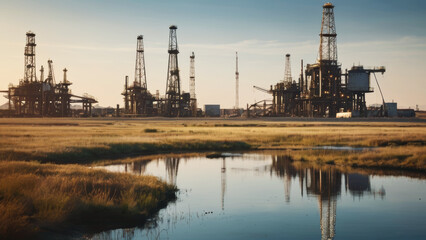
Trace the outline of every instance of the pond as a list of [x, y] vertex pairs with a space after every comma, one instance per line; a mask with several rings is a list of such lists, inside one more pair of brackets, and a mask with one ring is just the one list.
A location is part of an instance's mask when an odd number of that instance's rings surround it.
[[293, 162], [288, 155], [277, 153], [222, 154], [222, 158], [211, 159], [204, 157], [168, 157], [147, 161], [136, 161], [131, 163], [106, 166], [100, 167], [115, 172], [127, 172], [133, 174], [148, 174], [156, 176], [179, 187], [178, 200], [159, 212], [158, 216], [153, 219], [143, 228], [119, 229], [102, 232], [89, 237], [93, 239], [346, 239], [426, 239], [426, 180], [402, 175], [397, 176], [381, 171], [377, 173], [363, 170], [349, 171], [331, 165], [315, 166], [299, 162]]

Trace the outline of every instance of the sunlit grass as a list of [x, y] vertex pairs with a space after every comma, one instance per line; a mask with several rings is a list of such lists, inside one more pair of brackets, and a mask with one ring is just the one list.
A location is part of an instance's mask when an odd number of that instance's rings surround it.
[[290, 151], [289, 155], [294, 159], [298, 161], [306, 162], [323, 165], [324, 164], [329, 164], [339, 166], [347, 166], [361, 168], [392, 169], [414, 170], [419, 171], [426, 171], [426, 147], [406, 146], [400, 147], [391, 147], [372, 149], [368, 149], [361, 151], [310, 150], [296, 151]]
[[111, 226], [142, 223], [145, 218], [151, 215], [175, 197], [175, 187], [166, 184], [151, 176], [139, 176], [107, 172], [102, 170], [95, 170], [75, 165], [59, 165], [22, 162], [0, 162], [0, 236], [6, 239], [25, 238], [33, 236], [44, 229], [67, 224], [77, 224], [89, 227], [93, 224], [105, 227]]
[[[225, 151], [253, 149], [274, 149], [307, 148], [314, 146], [350, 146], [383, 147], [381, 156], [376, 152], [374, 157], [370, 153], [356, 158], [356, 161], [367, 161], [368, 158], [382, 157], [389, 163], [396, 164], [392, 159], [402, 159], [399, 152], [406, 147], [412, 152], [407, 159], [419, 160], [421, 164], [422, 155], [415, 152], [423, 153], [426, 145], [426, 123], [420, 122], [371, 122], [305, 121], [281, 122], [257, 120], [214, 120], [138, 119], [123, 119], [119, 120], [93, 119], [0, 119], [0, 159], [17, 160], [33, 160], [46, 161], [58, 163], [90, 163], [99, 160], [160, 153], [198, 152], [205, 151]], [[381, 167], [379, 161], [371, 161]], [[384, 152], [391, 157], [386, 158]]]

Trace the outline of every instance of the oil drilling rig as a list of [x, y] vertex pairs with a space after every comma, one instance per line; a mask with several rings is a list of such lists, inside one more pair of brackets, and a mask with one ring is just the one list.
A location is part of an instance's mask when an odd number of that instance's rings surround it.
[[152, 115], [154, 106], [153, 105], [155, 99], [153, 95], [148, 91], [147, 86], [144, 51], [143, 38], [142, 34], [137, 37], [136, 55], [135, 72], [135, 77], [132, 85], [129, 86], [128, 76], [125, 77], [125, 88], [123, 93], [125, 105], [125, 114], [131, 114], [145, 116]]
[[180, 71], [178, 65], [178, 56], [179, 52], [176, 32], [177, 26], [173, 25], [169, 27], [169, 41], [168, 52], [169, 56], [165, 97], [161, 97], [158, 90], [154, 96], [147, 89], [143, 40], [143, 35], [137, 37], [136, 61], [135, 70], [135, 78], [133, 85], [129, 86], [128, 79], [126, 75], [124, 90], [122, 94], [124, 97], [125, 115], [130, 116], [153, 116], [182, 117], [197, 116], [197, 101], [195, 93], [195, 54], [190, 55], [190, 92], [185, 92], [181, 91], [181, 84]]
[[323, 13], [320, 37], [319, 58], [316, 63], [307, 65], [305, 70], [301, 60], [301, 73], [298, 82], [292, 80], [290, 66], [290, 55], [286, 54], [286, 67], [284, 80], [270, 87], [269, 90], [254, 86], [257, 89], [271, 94], [273, 98], [272, 103], [267, 105], [264, 101], [263, 111], [258, 110], [263, 108], [256, 102], [247, 109], [256, 115], [267, 116], [308, 117], [335, 117], [340, 112], [350, 112], [352, 116], [358, 116], [363, 117], [367, 116], [367, 110], [365, 98], [365, 94], [373, 92], [373, 90], [370, 86], [370, 74], [386, 72], [385, 67], [377, 67], [366, 69], [362, 66], [356, 66], [342, 74], [341, 66], [338, 62], [337, 47], [337, 35], [334, 14], [334, 5], [330, 3], [323, 4]]
[[86, 94], [82, 96], [73, 95], [68, 87], [72, 84], [67, 78], [67, 69], [63, 69], [63, 82], [56, 83], [53, 67], [53, 61], [48, 59], [48, 72], [46, 80], [44, 77], [44, 68], [41, 66], [39, 79], [37, 79], [36, 72], [36, 50], [35, 33], [31, 32], [26, 32], [26, 44], [24, 52], [25, 63], [24, 68], [24, 77], [17, 86], [10, 84], [8, 90], [0, 91], [8, 94], [4, 96], [8, 99], [8, 112], [9, 116], [20, 117], [70, 117], [74, 115], [71, 109], [71, 103], [81, 103], [83, 110], [82, 116], [91, 116], [92, 104], [97, 103], [95, 98]]

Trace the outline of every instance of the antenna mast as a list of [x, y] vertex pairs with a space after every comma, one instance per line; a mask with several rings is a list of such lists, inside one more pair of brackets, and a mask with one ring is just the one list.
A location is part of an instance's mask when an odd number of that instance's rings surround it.
[[236, 82], [236, 94], [235, 109], [239, 109], [239, 79], [238, 62], [238, 52], [236, 52], [236, 70], [235, 74]]
[[192, 115], [194, 117], [196, 117], [197, 113], [197, 104], [195, 90], [195, 55], [193, 51], [192, 54], [190, 57], [190, 100]]

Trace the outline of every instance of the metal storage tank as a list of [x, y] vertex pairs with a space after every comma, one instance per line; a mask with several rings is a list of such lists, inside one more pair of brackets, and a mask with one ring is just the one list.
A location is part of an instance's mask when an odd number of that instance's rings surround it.
[[351, 70], [348, 71], [348, 85], [347, 87], [349, 91], [358, 92], [369, 92], [370, 90], [370, 80], [368, 72], [364, 70], [363, 66], [353, 66]]

